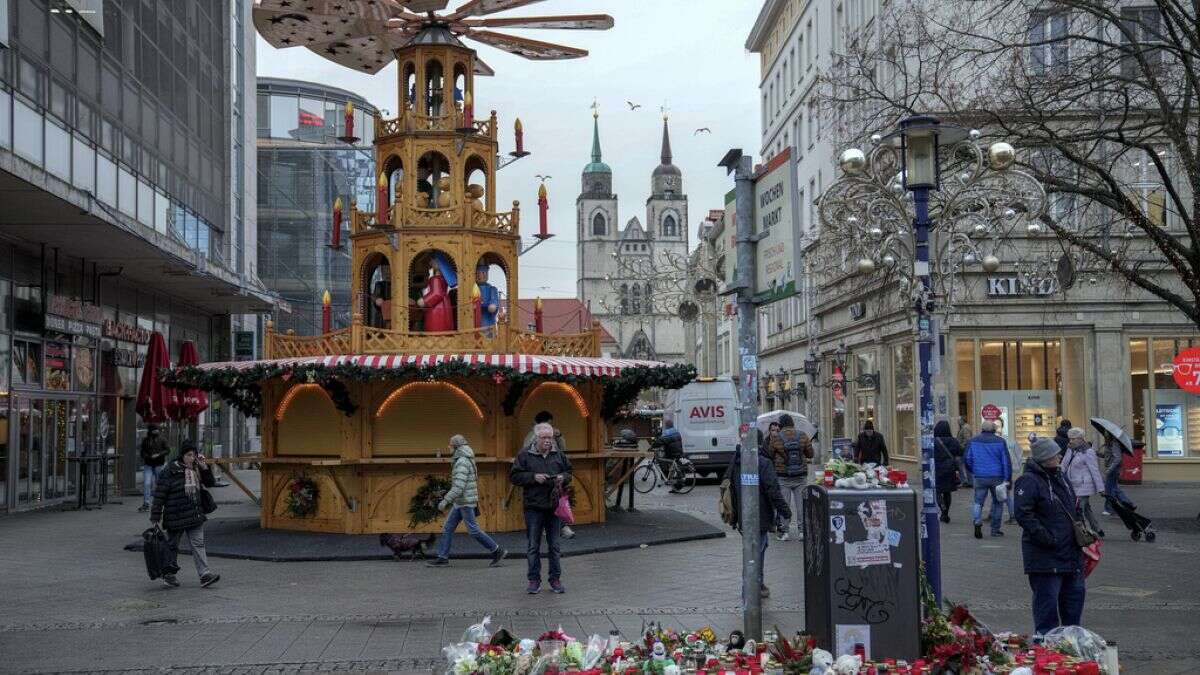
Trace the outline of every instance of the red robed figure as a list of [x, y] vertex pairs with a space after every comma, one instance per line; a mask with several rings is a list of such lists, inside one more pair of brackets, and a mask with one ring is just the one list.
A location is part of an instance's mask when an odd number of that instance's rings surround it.
[[422, 293], [421, 301], [424, 312], [424, 332], [449, 332], [454, 330], [454, 310], [449, 297], [449, 285], [440, 272], [435, 269], [434, 273], [429, 279]]

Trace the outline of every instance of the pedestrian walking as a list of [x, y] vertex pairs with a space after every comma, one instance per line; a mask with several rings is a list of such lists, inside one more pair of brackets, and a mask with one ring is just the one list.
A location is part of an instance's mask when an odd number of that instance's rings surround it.
[[158, 425], [150, 424], [140, 446], [140, 456], [143, 463], [142, 473], [143, 483], [143, 502], [137, 511], [142, 512], [149, 510], [158, 480], [169, 455], [169, 449], [164, 439], [160, 436]]
[[870, 463], [882, 466], [889, 465], [889, 454], [883, 436], [875, 431], [872, 420], [867, 420], [863, 425], [863, 429], [854, 444], [854, 461], [859, 464], [866, 464]]
[[[1133, 506], [1131, 501], [1121, 487], [1119, 483], [1125, 452], [1124, 447], [1118, 439], [1106, 430], [1103, 434], [1104, 443], [1102, 452], [1105, 459], [1105, 492], [1108, 496], [1121, 502]], [[1106, 507], [1103, 515], [1112, 515]]]
[[471, 537], [491, 554], [490, 567], [497, 567], [507, 555], [507, 551], [498, 545], [477, 523], [476, 519], [479, 514], [478, 503], [478, 473], [473, 450], [462, 435], [455, 435], [450, 438], [449, 444], [452, 454], [451, 487], [439, 504], [439, 510], [448, 512], [437, 551], [437, 557], [426, 565], [433, 567], [448, 567], [453, 535], [460, 522], [464, 522]]
[[[1008, 451], [1011, 470], [1010, 478], [1006, 484], [1006, 503], [1008, 514], [1006, 522], [1010, 524], [1016, 524], [1015, 513], [1015, 500], [1013, 488], [1013, 482], [1023, 467], [1024, 457], [1018, 444], [1011, 440], [1005, 439]], [[1030, 433], [1028, 439], [1030, 447], [1038, 438], [1035, 433]]]
[[[789, 521], [792, 515], [789, 505], [782, 495], [779, 479], [772, 461], [762, 452], [758, 456], [758, 474], [759, 544], [760, 576], [758, 580], [761, 598], [770, 598], [769, 588], [764, 584], [765, 570], [765, 555], [769, 542], [769, 532], [779, 520]], [[741, 451], [737, 450], [726, 470], [725, 477], [731, 484], [730, 495], [732, 499], [735, 527], [740, 531], [741, 516], [740, 505]], [[741, 532], [743, 537], [747, 536], [746, 532]], [[743, 588], [743, 598], [747, 589]]]
[[[179, 542], [186, 535], [200, 582], [203, 587], [209, 587], [219, 580], [221, 576], [211, 571], [207, 560], [204, 533], [204, 524], [207, 518], [202, 504], [212, 497], [202, 495], [205, 488], [216, 486], [211, 469], [193, 443], [185, 441], [181, 447], [178, 457], [163, 470], [158, 481], [151, 510], [150, 520], [154, 525], [163, 527], [167, 532], [171, 549], [171, 554], [168, 567], [175, 566]], [[174, 574], [163, 575], [163, 582], [170, 587], [176, 587], [180, 585]]]
[[949, 422], [943, 419], [934, 426], [934, 444], [935, 480], [938, 505], [941, 512], [940, 519], [942, 523], [949, 523], [953, 491], [958, 489], [961, 479], [958, 469], [963, 450], [957, 439], [951, 434]]
[[964, 455], [959, 457], [960, 475], [963, 482], [963, 487], [970, 489], [973, 484], [973, 478], [965, 463], [965, 450], [968, 446], [973, 434], [972, 428], [968, 422], [966, 417], [960, 415], [959, 420], [958, 432], [956, 437], [961, 448], [963, 448]]
[[1063, 418], [1057, 428], [1054, 439], [1059, 446], [1064, 457], [1069, 445], [1069, 431], [1073, 428], [1070, 420]]
[[[814, 455], [811, 440], [807, 434], [796, 429], [794, 420], [790, 415], [785, 413], [778, 418], [778, 429], [770, 434], [766, 442], [769, 450], [769, 455], [779, 481], [782, 495], [792, 513], [796, 514], [798, 536], [803, 539], [804, 531], [798, 515], [801, 510], [801, 492], [807, 483], [808, 464]], [[780, 518], [778, 541], [787, 541], [789, 537], [791, 517]]]
[[549, 585], [554, 593], [564, 593], [565, 589], [561, 582], [561, 570], [559, 538], [562, 522], [555, 513], [558, 491], [567, 489], [572, 479], [572, 466], [565, 452], [560, 450], [555, 440], [555, 430], [549, 423], [538, 423], [534, 429], [534, 442], [532, 447], [519, 453], [510, 471], [510, 479], [513, 484], [523, 488], [524, 513], [527, 535], [528, 593], [535, 594], [541, 590], [541, 540], [545, 538], [549, 560]]
[[1078, 518], [1074, 492], [1060, 468], [1062, 460], [1057, 443], [1050, 439], [1039, 439], [1031, 449], [1031, 457], [1025, 464], [1025, 472], [1015, 483], [1018, 521], [1022, 529], [1022, 555], [1024, 568], [1032, 591], [1032, 607], [1036, 636], [1042, 636], [1056, 627], [1080, 625], [1085, 599], [1085, 583], [1082, 551], [1075, 537], [1075, 524]]
[[995, 537], [1003, 536], [1001, 521], [1005, 499], [1004, 488], [1012, 479], [1012, 467], [1007, 444], [1003, 438], [997, 435], [994, 422], [984, 421], [981, 426], [981, 433], [971, 440], [965, 454], [965, 461], [974, 477], [974, 492], [973, 517], [975, 538], [982, 538], [982, 515], [984, 503], [988, 496], [992, 496], [991, 517], [991, 534]]
[[[531, 449], [535, 443], [535, 429], [538, 424], [550, 424], [554, 432], [554, 439], [557, 450], [562, 453], [567, 453], [564, 437], [558, 428], [553, 426], [554, 419], [552, 413], [547, 410], [542, 410], [537, 413], [534, 418], [534, 425], [527, 434], [522, 445], [522, 452]], [[561, 528], [561, 536], [566, 539], [571, 539], [576, 535], [571, 527], [564, 523]]]
[[1068, 431], [1068, 448], [1061, 465], [1077, 497], [1080, 512], [1100, 538], [1104, 536], [1104, 531], [1099, 525], [1090, 504], [1090, 496], [1100, 494], [1102, 499], [1105, 492], [1104, 478], [1099, 468], [1097, 455], [1085, 438], [1085, 431], [1080, 428], [1073, 428]]

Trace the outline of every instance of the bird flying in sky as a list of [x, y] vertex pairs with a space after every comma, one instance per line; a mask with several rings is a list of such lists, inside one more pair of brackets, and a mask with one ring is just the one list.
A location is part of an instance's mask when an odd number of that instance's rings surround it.
[[630, 101], [627, 101], [627, 105], [628, 105], [631, 111], [635, 111], [643, 106], [640, 104], [636, 104]]
[[711, 134], [711, 130], [706, 127], [702, 127], [704, 128], [699, 128], [695, 130], [694, 135], [698, 135], [702, 133], [707, 133]]
[[552, 176], [548, 175], [541, 175], [539, 174], [534, 176], [542, 182], [544, 182], [552, 178]]

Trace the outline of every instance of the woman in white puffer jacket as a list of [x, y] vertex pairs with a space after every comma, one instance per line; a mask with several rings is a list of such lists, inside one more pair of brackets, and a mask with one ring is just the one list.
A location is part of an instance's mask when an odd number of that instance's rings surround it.
[[1099, 525], [1091, 508], [1089, 499], [1092, 494], [1104, 494], [1104, 478], [1099, 468], [1097, 453], [1085, 439], [1085, 432], [1076, 426], [1068, 431], [1068, 447], [1061, 465], [1079, 500], [1081, 511], [1094, 531], [1100, 536], [1105, 536]]

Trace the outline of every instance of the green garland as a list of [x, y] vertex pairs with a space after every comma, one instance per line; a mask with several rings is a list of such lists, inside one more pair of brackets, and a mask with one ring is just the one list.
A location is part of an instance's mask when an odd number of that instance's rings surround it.
[[534, 382], [548, 381], [579, 385], [599, 381], [604, 385], [601, 415], [606, 420], [611, 419], [626, 405], [635, 400], [641, 391], [652, 388], [678, 389], [696, 378], [695, 366], [675, 364], [652, 367], [640, 366], [623, 369], [619, 375], [610, 377], [528, 373], [508, 367], [452, 361], [423, 366], [410, 364], [389, 368], [364, 367], [360, 365], [342, 364], [330, 367], [322, 364], [296, 364], [284, 361], [259, 363], [248, 368], [204, 369], [189, 367], [159, 371], [162, 383], [179, 388], [195, 388], [214, 393], [248, 416], [259, 417], [262, 412], [261, 383], [278, 377], [320, 385], [328, 391], [336, 407], [351, 416], [357, 408], [350, 398], [344, 382], [369, 382], [387, 380], [417, 379], [435, 381], [456, 377], [489, 378], [497, 383], [510, 385], [503, 403], [505, 415], [512, 415], [525, 389]]
[[411, 499], [408, 512], [410, 517], [409, 526], [413, 528], [435, 521], [441, 514], [438, 505], [451, 488], [451, 482], [445, 478], [428, 475], [424, 484], [419, 488]]

